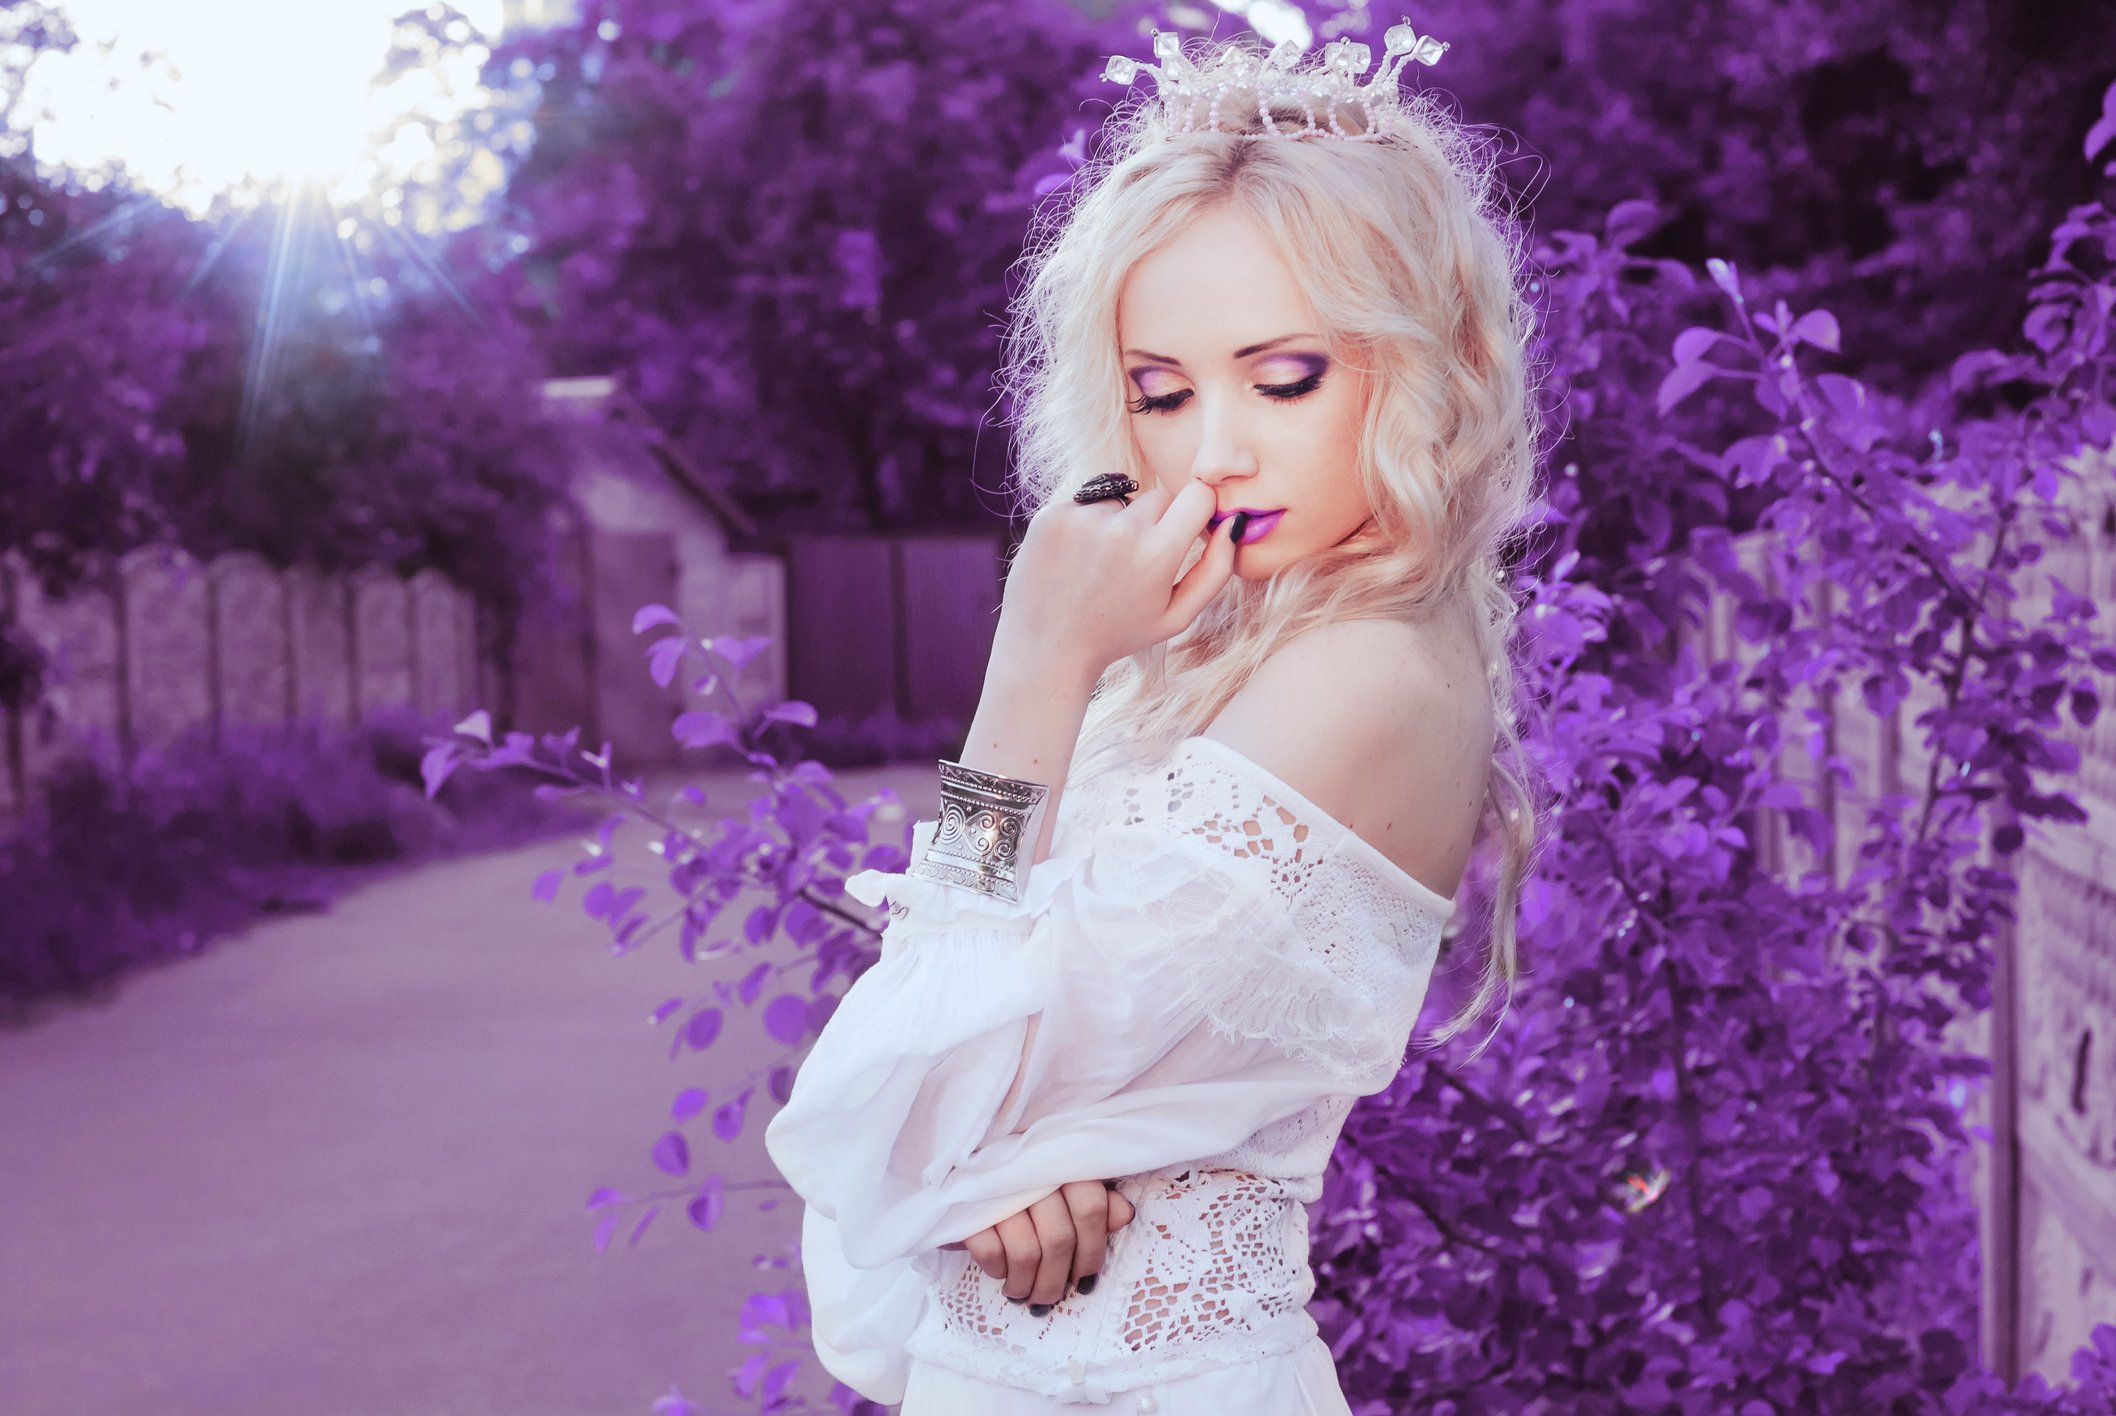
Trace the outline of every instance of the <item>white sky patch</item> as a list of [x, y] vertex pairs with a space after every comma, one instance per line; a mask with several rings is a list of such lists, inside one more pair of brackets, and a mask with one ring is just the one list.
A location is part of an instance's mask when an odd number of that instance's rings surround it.
[[[16, 124], [30, 126], [38, 161], [95, 178], [120, 165], [143, 187], [201, 216], [224, 194], [246, 206], [280, 184], [313, 182], [340, 204], [378, 197], [386, 208], [398, 205], [391, 189], [432, 168], [438, 155], [424, 130], [401, 125], [389, 136], [393, 121], [413, 112], [445, 121], [478, 95], [477, 68], [486, 50], [474, 45], [451, 72], [410, 71], [387, 90], [374, 90], [396, 15], [418, 7], [419, 0], [59, 0], [82, 41], [72, 53], [41, 56], [15, 113]], [[1313, 39], [1301, 12], [1282, 0], [1174, 0], [1183, 21], [1210, 31], [1213, 6], [1242, 19], [1267, 41]], [[547, 24], [571, 17], [575, 0], [454, 0], [455, 7], [486, 41], [497, 38], [511, 8], [518, 23]]]
[[[424, 157], [416, 140], [400, 140], [397, 152], [379, 153], [377, 141], [393, 117], [434, 102], [437, 92], [475, 90], [475, 74], [411, 75], [384, 92], [371, 88], [386, 55], [394, 16], [417, 7], [416, 0], [64, 0], [63, 10], [82, 40], [73, 52], [39, 57], [14, 118], [31, 127], [38, 160], [96, 174], [121, 163], [142, 185], [198, 213], [216, 197], [291, 181], [315, 181], [340, 200], [365, 195]], [[490, 40], [501, 27], [504, 0], [456, 0], [455, 7]]]

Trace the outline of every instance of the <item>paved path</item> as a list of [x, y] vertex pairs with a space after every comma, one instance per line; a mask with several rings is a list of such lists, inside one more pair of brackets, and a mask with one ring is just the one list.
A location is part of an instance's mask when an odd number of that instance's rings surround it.
[[[714, 1085], [780, 1051], [741, 1013], [712, 1051], [668, 1060], [669, 1032], [643, 1020], [667, 996], [707, 996], [712, 977], [738, 978], [754, 960], [692, 968], [676, 953], [672, 931], [622, 960], [578, 908], [575, 882], [556, 906], [533, 902], [527, 885], [539, 870], [578, 858], [571, 839], [430, 866], [358, 889], [323, 914], [270, 922], [181, 962], [130, 977], [101, 1002], [63, 1005], [0, 1037], [0, 1190], [9, 1200], [0, 1246], [0, 1413], [21, 1416], [644, 1416], [672, 1381], [707, 1411], [756, 1410], [730, 1396], [725, 1374], [749, 1352], [735, 1337], [744, 1294], [798, 1281], [751, 1260], [797, 1239], [798, 1203], [755, 1210], [773, 1191], [735, 1192], [717, 1232], [700, 1233], [671, 1205], [631, 1250], [622, 1224], [607, 1254], [594, 1251], [585, 1198], [604, 1183], [640, 1192], [671, 1183], [647, 1158], [679, 1089]], [[694, 1174], [773, 1178], [760, 1136], [774, 1105], [760, 1087], [740, 1142], [717, 1142], [704, 1115], [689, 1124]], [[922, 764], [839, 774], [849, 802], [893, 784], [917, 813], [937, 781]], [[635, 825], [620, 869], [667, 901]], [[753, 787], [734, 776], [707, 783], [712, 817], [733, 814]], [[794, 1390], [819, 1400], [829, 1385], [812, 1361]]]

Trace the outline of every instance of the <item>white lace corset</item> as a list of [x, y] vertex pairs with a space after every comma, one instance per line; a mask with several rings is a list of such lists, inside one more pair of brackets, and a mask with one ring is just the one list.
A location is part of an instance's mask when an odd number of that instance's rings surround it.
[[[1085, 849], [1100, 826], [1139, 824], [1149, 803], [1179, 803], [1188, 832], [1268, 868], [1273, 890], [1300, 918], [1309, 959], [1258, 958], [1229, 965], [1253, 988], [1214, 986], [1209, 1011], [1215, 1029], [1268, 1036], [1349, 1078], [1346, 1089], [1261, 1128], [1225, 1153], [1117, 1180], [1137, 1217], [1114, 1235], [1094, 1293], [1070, 1295], [1040, 1318], [1007, 1297], [962, 1249], [938, 1251], [925, 1315], [905, 1346], [911, 1354], [939, 1366], [1068, 1401], [1104, 1403], [1112, 1392], [1294, 1350], [1318, 1331], [1305, 1306], [1313, 1294], [1307, 1206], [1320, 1196], [1328, 1160], [1357, 1097], [1385, 1089], [1400, 1068], [1451, 902], [1429, 889], [1289, 787], [1214, 740], [1191, 737], [1158, 768], [1103, 773], [1063, 793], [1052, 852]], [[1376, 1005], [1367, 1018], [1345, 1016], [1346, 984]]]

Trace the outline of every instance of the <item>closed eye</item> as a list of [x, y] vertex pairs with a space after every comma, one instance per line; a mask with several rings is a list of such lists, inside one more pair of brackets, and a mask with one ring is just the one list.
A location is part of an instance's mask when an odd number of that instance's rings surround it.
[[[1290, 402], [1305, 397], [1319, 387], [1323, 377], [1319, 370], [1294, 383], [1281, 385], [1254, 385], [1257, 390], [1275, 401]], [[1191, 397], [1193, 391], [1187, 389], [1160, 396], [1141, 396], [1127, 405], [1132, 413], [1151, 413], [1171, 411], [1179, 407]]]

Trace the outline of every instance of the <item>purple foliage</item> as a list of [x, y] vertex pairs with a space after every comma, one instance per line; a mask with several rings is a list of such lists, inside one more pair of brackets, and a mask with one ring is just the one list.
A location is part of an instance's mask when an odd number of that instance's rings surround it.
[[378, 868], [544, 836], [578, 819], [575, 813], [534, 799], [516, 782], [467, 778], [433, 797], [419, 790], [420, 719], [379, 719], [352, 734], [311, 724], [227, 729], [217, 743], [200, 731], [138, 758], [128, 771], [109, 765], [107, 755], [85, 750], [56, 767], [39, 798], [0, 845], [0, 998], [15, 1003], [92, 986], [132, 967], [193, 952], [265, 914], [319, 908]]
[[1030, 205], [1077, 166], [1041, 138], [1050, 131], [1084, 137], [1092, 105], [1109, 99], [1096, 60], [1136, 4], [1099, 24], [1074, 5], [991, 0], [752, 0], [707, 6], [694, 0], [585, 0], [575, 24], [509, 37], [487, 64], [487, 83], [510, 91], [539, 136], [510, 184], [507, 226], [489, 238], [508, 257], [498, 280], [544, 333], [560, 369], [598, 373], [617, 368], [655, 420], [748, 495], [824, 490], [823, 516], [856, 524], [943, 523], [981, 517], [976, 484], [996, 477], [1003, 442], [984, 435], [1008, 269], [1019, 255]]

